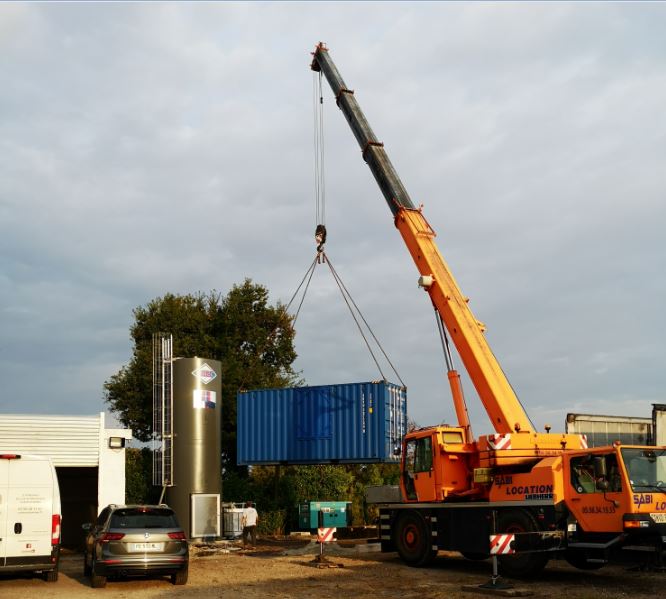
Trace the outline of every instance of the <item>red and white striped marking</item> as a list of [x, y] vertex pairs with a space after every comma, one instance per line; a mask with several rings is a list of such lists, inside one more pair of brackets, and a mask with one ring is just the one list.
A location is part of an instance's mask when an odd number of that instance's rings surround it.
[[317, 540], [320, 543], [332, 542], [334, 540], [333, 536], [337, 529], [338, 528], [332, 527], [334, 528], [318, 528]]
[[588, 448], [588, 444], [587, 437], [585, 434], [580, 434], [580, 443], [581, 449], [586, 449]]
[[496, 450], [500, 450], [511, 449], [511, 434], [493, 434], [487, 436], [487, 441], [490, 448]]
[[511, 545], [515, 538], [515, 534], [498, 534], [494, 535], [490, 535], [490, 555], [503, 555], [516, 553], [515, 552]]

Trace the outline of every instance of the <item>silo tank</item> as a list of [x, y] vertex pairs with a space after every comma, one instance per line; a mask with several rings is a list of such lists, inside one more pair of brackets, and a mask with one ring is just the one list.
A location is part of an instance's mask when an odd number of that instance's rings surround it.
[[173, 431], [174, 435], [173, 484], [167, 491], [167, 502], [175, 510], [179, 520], [189, 538], [199, 538], [219, 535], [219, 503], [221, 492], [221, 363], [215, 360], [200, 358], [181, 358], [173, 362]]

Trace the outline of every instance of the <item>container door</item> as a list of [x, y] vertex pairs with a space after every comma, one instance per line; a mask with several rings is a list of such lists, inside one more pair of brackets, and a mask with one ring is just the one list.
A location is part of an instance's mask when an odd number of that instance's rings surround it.
[[6, 553], [7, 565], [14, 563], [29, 563], [39, 556], [51, 556], [51, 543], [54, 481], [50, 463], [45, 460], [31, 460], [23, 458], [9, 461], [9, 485], [6, 536]]
[[0, 567], [5, 565], [6, 551], [7, 527], [8, 484], [9, 468], [9, 460], [5, 459], [0, 459]]

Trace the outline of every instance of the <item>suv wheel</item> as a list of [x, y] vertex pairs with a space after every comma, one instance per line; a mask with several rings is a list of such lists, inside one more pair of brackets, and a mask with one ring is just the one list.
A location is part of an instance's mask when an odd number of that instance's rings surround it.
[[91, 586], [94, 588], [105, 588], [107, 581], [107, 576], [98, 575], [96, 572], [96, 567], [95, 560], [93, 560], [91, 566]]
[[91, 575], [91, 568], [88, 562], [88, 558], [87, 551], [84, 551], [84, 555], [83, 557], [84, 561], [83, 568], [83, 573], [84, 577], [87, 577]]
[[184, 568], [177, 572], [171, 575], [171, 582], [175, 585], [186, 585], [188, 578], [188, 568], [186, 565]]

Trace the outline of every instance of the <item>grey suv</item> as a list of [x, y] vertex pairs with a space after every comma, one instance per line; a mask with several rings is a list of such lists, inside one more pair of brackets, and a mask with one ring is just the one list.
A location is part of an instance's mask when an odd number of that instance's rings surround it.
[[103, 509], [95, 523], [81, 526], [87, 532], [84, 554], [84, 575], [91, 577], [92, 588], [101, 588], [106, 585], [107, 577], [116, 575], [123, 576], [138, 574], [170, 574], [172, 584], [183, 585], [188, 581], [188, 542], [172, 509], [165, 505], [110, 505]]

